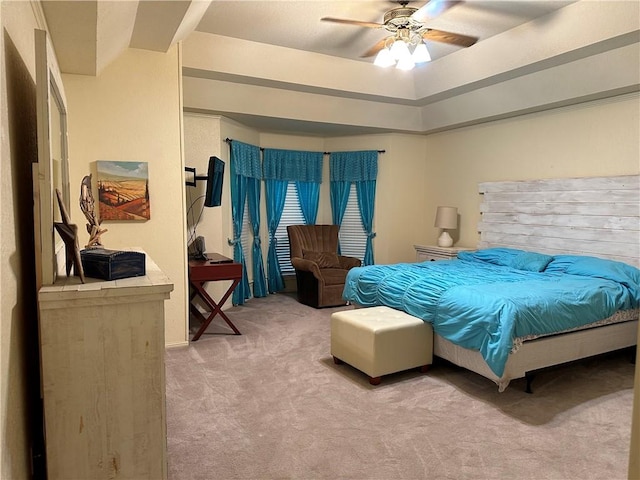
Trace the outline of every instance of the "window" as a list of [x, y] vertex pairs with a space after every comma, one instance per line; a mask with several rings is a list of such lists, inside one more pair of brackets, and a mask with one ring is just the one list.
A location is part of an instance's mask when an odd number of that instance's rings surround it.
[[289, 243], [287, 229], [287, 225], [298, 225], [305, 224], [304, 218], [299, 203], [295, 182], [289, 182], [287, 189], [284, 207], [280, 222], [275, 234], [277, 242], [276, 251], [280, 268], [283, 275], [294, 273], [294, 269], [291, 265]]
[[355, 184], [353, 182], [351, 185], [346, 209], [340, 229], [339, 236], [340, 247], [342, 255], [355, 257], [363, 261], [365, 253], [367, 236], [363, 227], [359, 210]]

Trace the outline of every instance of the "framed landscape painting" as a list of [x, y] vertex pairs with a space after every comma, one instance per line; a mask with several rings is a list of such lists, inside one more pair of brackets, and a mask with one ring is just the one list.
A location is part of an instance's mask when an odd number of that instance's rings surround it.
[[150, 220], [150, 212], [148, 178], [148, 167], [147, 162], [105, 161], [97, 161], [97, 177], [99, 212], [101, 220]]

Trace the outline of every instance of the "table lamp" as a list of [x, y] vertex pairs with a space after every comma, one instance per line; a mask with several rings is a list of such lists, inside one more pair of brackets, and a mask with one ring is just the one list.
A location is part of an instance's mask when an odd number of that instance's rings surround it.
[[456, 230], [458, 221], [457, 209], [456, 207], [438, 206], [434, 226], [443, 230], [438, 240], [438, 246], [443, 247], [453, 247], [453, 240], [447, 230]]

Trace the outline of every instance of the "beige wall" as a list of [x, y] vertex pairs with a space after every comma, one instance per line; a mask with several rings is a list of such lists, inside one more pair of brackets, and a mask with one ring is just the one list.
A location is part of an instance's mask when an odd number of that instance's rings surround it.
[[[461, 221], [458, 246], [474, 246], [478, 240], [476, 228], [479, 218], [480, 197], [477, 192], [477, 183], [487, 181], [635, 174], [640, 173], [640, 96], [636, 93], [486, 124], [431, 135], [427, 137], [427, 152], [429, 168], [423, 185], [432, 192], [429, 196], [434, 203], [428, 206], [427, 214], [433, 222], [435, 204], [449, 204], [458, 207]], [[437, 231], [432, 228], [429, 241], [436, 242]]]
[[[205, 240], [206, 251], [219, 253], [229, 257], [233, 257], [233, 251], [226, 241], [232, 236], [230, 192], [229, 149], [224, 140], [228, 134], [225, 130], [226, 122], [221, 117], [194, 113], [184, 113], [185, 165], [196, 168], [197, 175], [206, 175], [209, 156], [216, 156], [225, 162], [225, 169], [223, 181], [223, 190], [221, 206], [208, 208], [203, 206], [203, 199], [199, 198], [204, 192], [206, 181], [198, 181], [196, 187], [186, 186], [186, 208], [193, 204], [187, 218], [190, 236], [202, 236]], [[205, 285], [207, 292], [216, 300], [221, 298], [231, 282], [210, 282]], [[231, 306], [231, 299], [225, 303], [224, 309]], [[239, 129], [250, 131], [243, 126]]]
[[40, 18], [36, 16], [37, 10], [28, 2], [2, 2], [0, 11], [2, 34], [0, 41], [0, 63], [2, 67], [2, 76], [0, 98], [1, 130], [0, 214], [1, 218], [0, 263], [0, 289], [2, 301], [0, 307], [0, 478], [18, 480], [30, 478], [30, 448], [32, 441], [29, 428], [38, 428], [36, 408], [39, 396], [37, 324], [31, 177], [31, 164], [37, 160], [34, 28], [45, 28]]
[[103, 226], [109, 230], [102, 238], [104, 247], [114, 249], [141, 246], [174, 283], [174, 290], [165, 305], [166, 345], [183, 344], [187, 341], [186, 253], [185, 244], [186, 235], [182, 149], [182, 130], [180, 62], [178, 47], [172, 47], [166, 54], [134, 49], [128, 49], [96, 77], [69, 74], [62, 76], [68, 100], [70, 176], [72, 206], [71, 219], [81, 226], [80, 243], [89, 240], [84, 229], [84, 218], [77, 201], [80, 183], [83, 177], [92, 172], [94, 176], [94, 195], [96, 195], [96, 160], [139, 161], [148, 162], [151, 217], [149, 221], [133, 222], [104, 222]]
[[[187, 220], [189, 234], [188, 243], [196, 236], [205, 236], [207, 250], [213, 252], [221, 252], [223, 232], [220, 227], [223, 218], [222, 211], [228, 207], [229, 201], [228, 168], [225, 168], [225, 178], [223, 182], [224, 193], [221, 206], [212, 208], [203, 207], [204, 198], [200, 198], [205, 194], [206, 181], [196, 181], [196, 187], [187, 186], [185, 189], [187, 210], [190, 208]], [[185, 113], [184, 118], [185, 166], [196, 168], [197, 175], [206, 177], [208, 166], [208, 160], [210, 156], [217, 156], [227, 163], [220, 146], [220, 117]]]

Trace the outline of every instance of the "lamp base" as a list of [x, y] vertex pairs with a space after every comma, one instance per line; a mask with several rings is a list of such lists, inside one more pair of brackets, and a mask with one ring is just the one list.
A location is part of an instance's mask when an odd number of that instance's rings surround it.
[[438, 239], [438, 246], [443, 247], [452, 247], [454, 242], [452, 238], [446, 230], [444, 230]]

